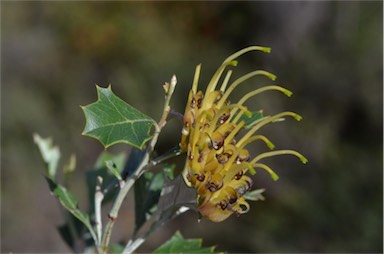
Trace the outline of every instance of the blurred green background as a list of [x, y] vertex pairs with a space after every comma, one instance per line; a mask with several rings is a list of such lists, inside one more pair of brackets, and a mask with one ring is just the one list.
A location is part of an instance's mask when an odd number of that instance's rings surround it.
[[[115, 93], [134, 106], [156, 119], [160, 117], [163, 101], [162, 84], [176, 74], [179, 82], [172, 103], [174, 110], [183, 112], [196, 65], [202, 62], [201, 87], [209, 80], [215, 70], [228, 55], [249, 45], [272, 46], [272, 54], [254, 52], [241, 57], [234, 73], [234, 78], [254, 69], [264, 69], [278, 75], [277, 83], [294, 91], [294, 97], [287, 98], [277, 93], [265, 93], [247, 106], [255, 110], [263, 108], [267, 114], [290, 110], [300, 113], [304, 119], [298, 123], [290, 119], [262, 130], [280, 149], [296, 149], [307, 156], [309, 163], [303, 166], [295, 157], [278, 157], [267, 161], [280, 175], [279, 182], [273, 182], [267, 174], [261, 171], [254, 178], [256, 187], [267, 189], [265, 201], [253, 203], [248, 214], [217, 224], [204, 220], [197, 224], [195, 212], [186, 213], [156, 232], [139, 251], [150, 252], [178, 229], [187, 237], [204, 237], [204, 245], [217, 245], [217, 250], [233, 252], [357, 252], [383, 252], [383, 40], [383, 1], [369, 2], [348, 1], [235, 2], [1, 2], [1, 252], [70, 252], [69, 248], [63, 243], [56, 229], [63, 221], [57, 201], [50, 194], [43, 177], [43, 165], [31, 134], [37, 132], [44, 137], [52, 136], [65, 159], [73, 152], [77, 154], [78, 166], [71, 186], [83, 209], [87, 208], [84, 172], [91, 167], [103, 148], [97, 141], [80, 135], [85, 123], [80, 106], [96, 100], [95, 84], [106, 86], [111, 83]], [[113, 236], [114, 241], [127, 240], [132, 229], [133, 203], [130, 195]], [[172, 120], [160, 140], [157, 151], [164, 152], [179, 142], [181, 123]], [[268, 83], [260, 77], [240, 87], [232, 98], [236, 100], [250, 89]], [[111, 151], [128, 151], [126, 146], [116, 145]], [[263, 147], [254, 144], [253, 153], [260, 152]], [[182, 166], [183, 156], [177, 162]]]

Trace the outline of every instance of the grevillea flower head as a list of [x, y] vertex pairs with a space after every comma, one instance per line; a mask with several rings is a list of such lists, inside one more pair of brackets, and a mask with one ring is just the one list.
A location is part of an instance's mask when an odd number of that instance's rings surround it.
[[[270, 53], [270, 48], [255, 46], [250, 46], [228, 57], [218, 69], [208, 84], [205, 93], [197, 89], [201, 66], [197, 65], [191, 91], [190, 91], [184, 115], [184, 124], [180, 146], [182, 150], [187, 152], [186, 168], [183, 174], [185, 182], [196, 189], [198, 198], [197, 202], [200, 214], [215, 222], [219, 222], [224, 220], [234, 213], [238, 215], [243, 214], [249, 211], [249, 205], [244, 196], [251, 189], [253, 181], [246, 173], [255, 174], [255, 168], [261, 168], [269, 172], [274, 180], [278, 179], [277, 174], [268, 166], [260, 162], [263, 158], [286, 154], [296, 155], [303, 163], [307, 162], [306, 158], [298, 152], [291, 150], [281, 150], [262, 153], [252, 158], [246, 147], [253, 141], [263, 141], [270, 149], [274, 149], [272, 142], [263, 135], [254, 135], [258, 130], [268, 124], [281, 120], [285, 117], [292, 117], [297, 120], [301, 120], [301, 116], [292, 112], [284, 112], [269, 116], [264, 116], [250, 123], [246, 121], [247, 117], [252, 118], [253, 113], [248, 110], [243, 104], [250, 98], [265, 91], [272, 90], [279, 91], [290, 97], [293, 93], [280, 86], [272, 85], [261, 87], [246, 94], [236, 103], [230, 103], [228, 99], [236, 87], [252, 77], [260, 75], [275, 81], [275, 75], [262, 70], [256, 70], [245, 75], [230, 83], [229, 82], [233, 70], [228, 70], [219, 88], [218, 83], [226, 67], [237, 65], [236, 58], [249, 51], [260, 51]], [[241, 130], [246, 130], [244, 135], [240, 136]]]

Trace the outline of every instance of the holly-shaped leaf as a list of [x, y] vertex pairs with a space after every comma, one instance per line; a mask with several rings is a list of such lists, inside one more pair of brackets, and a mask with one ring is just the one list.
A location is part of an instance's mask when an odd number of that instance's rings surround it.
[[180, 232], [178, 230], [171, 238], [171, 239], [166, 242], [153, 252], [156, 253], [214, 253], [215, 246], [209, 247], [202, 247], [202, 239], [184, 239]]
[[146, 142], [152, 138], [151, 130], [155, 123], [156, 124], [154, 120], [128, 104], [113, 93], [110, 86], [107, 88], [96, 86], [98, 97], [97, 101], [86, 106], [81, 107], [84, 112], [86, 120], [86, 125], [82, 134], [88, 136], [95, 138], [101, 142], [105, 148], [118, 143], [126, 143], [138, 148], [142, 149]]

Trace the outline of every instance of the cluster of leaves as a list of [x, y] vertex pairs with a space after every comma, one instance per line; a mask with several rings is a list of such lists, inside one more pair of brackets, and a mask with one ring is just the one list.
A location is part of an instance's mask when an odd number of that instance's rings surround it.
[[[99, 191], [103, 196], [102, 205], [115, 200], [126, 180], [137, 173], [138, 168], [148, 151], [142, 149], [148, 146], [147, 142], [153, 138], [153, 132], [156, 122], [152, 119], [131, 106], [118, 97], [112, 92], [111, 87], [103, 88], [97, 86], [98, 100], [82, 108], [86, 118], [86, 124], [83, 134], [98, 139], [106, 148], [116, 143], [125, 143], [134, 147], [128, 159], [125, 153], [114, 155], [105, 151], [100, 155], [93, 168], [86, 172], [86, 178], [89, 197], [89, 208], [87, 212], [81, 210], [75, 197], [68, 188], [68, 182], [76, 166], [76, 160], [73, 154], [63, 169], [64, 179], [63, 184], [58, 183], [58, 166], [61, 155], [58, 147], [53, 145], [52, 140], [41, 138], [38, 134], [34, 134], [34, 139], [46, 164], [46, 179], [53, 195], [58, 198], [63, 208], [63, 214], [67, 222], [58, 228], [62, 237], [69, 246], [76, 252], [84, 251], [84, 247], [96, 251], [103, 253], [107, 251], [128, 253], [124, 246], [117, 244], [108, 245], [105, 250], [96, 246], [101, 244], [101, 230], [98, 229], [97, 212], [98, 205], [95, 197]], [[174, 175], [174, 165], [161, 164], [162, 170], [158, 172], [146, 170], [134, 180], [135, 202], [135, 227], [131, 241], [144, 236], [138, 237], [138, 233], [145, 223], [149, 222], [151, 218], [155, 218], [150, 228], [155, 229], [184, 211], [194, 207], [196, 198], [194, 190], [186, 188], [182, 178]], [[178, 231], [172, 238], [157, 249], [154, 253], [170, 253], [179, 252], [210, 253], [214, 252], [214, 247], [206, 248], [201, 247], [201, 239], [184, 239]], [[150, 159], [153, 167], [162, 161], [162, 157]], [[170, 154], [178, 154], [177, 149]]]

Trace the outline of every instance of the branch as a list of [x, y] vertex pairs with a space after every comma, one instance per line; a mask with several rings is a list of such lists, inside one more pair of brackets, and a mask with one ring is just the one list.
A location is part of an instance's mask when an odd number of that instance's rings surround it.
[[108, 215], [108, 222], [105, 228], [101, 246], [102, 253], [106, 253], [108, 249], [111, 233], [115, 222], [118, 216], [119, 211], [124, 200], [127, 194], [136, 181], [145, 171], [150, 161], [150, 156], [152, 153], [157, 142], [160, 133], [162, 129], [166, 124], [168, 115], [170, 111], [170, 107], [169, 104], [177, 82], [175, 75], [172, 78], [170, 83], [166, 83], [163, 87], [165, 91], [165, 100], [163, 112], [159, 123], [155, 125], [155, 131], [153, 137], [147, 147], [146, 152], [140, 164], [137, 169], [122, 185], [110, 212]]
[[102, 225], [101, 212], [101, 208], [102, 202], [104, 198], [104, 195], [101, 189], [103, 178], [99, 176], [97, 179], [97, 182], [95, 196], [95, 223], [97, 239], [98, 245], [97, 243], [98, 249], [98, 253], [101, 253], [100, 245], [101, 241], [102, 233]]

